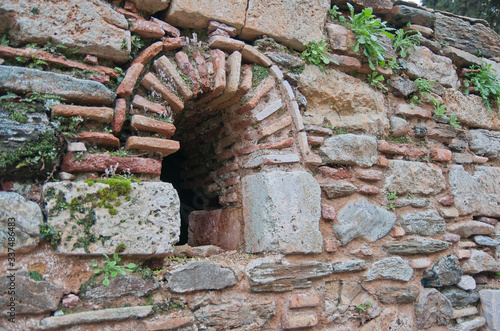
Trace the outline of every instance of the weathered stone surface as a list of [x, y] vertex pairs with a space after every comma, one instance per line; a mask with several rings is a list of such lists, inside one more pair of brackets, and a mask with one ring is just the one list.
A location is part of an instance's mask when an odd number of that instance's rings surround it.
[[473, 307], [462, 308], [464, 309], [455, 309], [453, 313], [452, 319], [455, 319], [469, 316], [476, 315], [478, 314], [478, 310], [476, 307], [472, 306]]
[[469, 331], [478, 330], [478, 329], [486, 324], [486, 320], [483, 316], [479, 316], [474, 318], [466, 320], [461, 319], [459, 323], [454, 327], [449, 328], [452, 331]]
[[481, 235], [477, 235], [473, 237], [474, 243], [475, 241], [478, 245], [487, 246], [496, 246], [500, 245], [500, 242], [489, 237]]
[[420, 199], [416, 198], [412, 199], [406, 198], [400, 198], [393, 201], [395, 202], [393, 203], [396, 208], [400, 208], [410, 206], [414, 208], [423, 208], [428, 206], [431, 200], [427, 199]]
[[416, 234], [428, 236], [433, 236], [438, 234], [442, 234], [445, 232], [446, 226], [444, 219], [439, 215], [439, 213], [433, 210], [423, 212], [419, 213], [412, 213], [403, 215], [401, 219], [401, 224], [405, 230], [409, 234]]
[[188, 309], [172, 309], [167, 312], [163, 312], [159, 314], [153, 314], [147, 318], [141, 320], [142, 324], [141, 322], [136, 329], [151, 330], [196, 330], [196, 326], [192, 325], [195, 323], [195, 318], [192, 312]]
[[388, 19], [391, 26], [402, 27], [406, 25], [407, 23], [416, 24], [427, 27], [434, 27], [436, 19], [435, 14], [425, 10], [411, 6], [401, 5], [397, 6], [394, 6], [390, 13], [388, 15]]
[[117, 321], [135, 318], [143, 318], [148, 316], [153, 310], [153, 306], [140, 306], [132, 307], [114, 308], [88, 311], [60, 316], [46, 317], [40, 321], [40, 329], [54, 329], [68, 327], [74, 325], [109, 322], [110, 321]]
[[210, 245], [215, 245], [227, 250], [237, 250], [239, 246], [240, 236], [240, 230], [242, 219], [241, 210], [236, 208], [230, 209], [221, 209], [210, 211], [194, 211], [189, 214], [189, 227], [188, 242], [191, 246]]
[[388, 165], [388, 171], [384, 188], [387, 192], [397, 192], [398, 195], [403, 195], [409, 193], [415, 194], [434, 195], [439, 193], [445, 189], [445, 179], [440, 168], [436, 166], [418, 162], [413, 162], [398, 160], [389, 160]]
[[121, 193], [115, 200], [105, 201], [111, 208], [98, 207], [94, 204], [99, 201], [99, 190], [109, 190], [110, 194], [126, 191], [123, 183], [115, 188], [103, 183], [95, 183], [91, 186], [84, 182], [60, 182], [46, 184], [43, 189], [43, 193], [46, 203], [47, 221], [57, 231], [62, 232], [62, 240], [57, 249], [59, 253], [72, 255], [91, 254], [98, 255], [114, 253], [117, 246], [123, 243], [126, 247], [123, 253], [127, 255], [146, 255], [155, 254], [162, 255], [173, 252], [173, 246], [178, 240], [180, 232], [179, 198], [171, 183], [151, 182], [132, 183], [128, 194]]
[[219, 266], [219, 265], [203, 261], [198, 262], [194, 262], [178, 267], [173, 270], [166, 273], [165, 278], [167, 282], [166, 287], [176, 293], [183, 293], [204, 290], [219, 290], [236, 284], [237, 280], [235, 272], [229, 268]]
[[[56, 310], [63, 295], [64, 289], [48, 281], [35, 281], [31, 279], [28, 270], [23, 269], [13, 273], [14, 277], [9, 277], [9, 273], [5, 273], [0, 279], [0, 286], [3, 290], [0, 294], [0, 303], [6, 313], [9, 302], [13, 296], [15, 299], [15, 314], [41, 314]], [[15, 296], [8, 293], [13, 291], [15, 292]]]
[[461, 269], [460, 264], [456, 256], [450, 255], [443, 257], [439, 259], [437, 263], [429, 270], [424, 271], [422, 281], [421, 279], [422, 286], [427, 287], [441, 287], [446, 286], [455, 285], [459, 283], [463, 274], [463, 270]]
[[365, 199], [363, 199], [349, 203], [340, 210], [337, 217], [338, 224], [333, 226], [342, 244], [344, 245], [356, 238], [363, 237], [373, 242], [383, 237], [389, 233], [396, 221], [396, 215], [391, 212], [372, 203]]
[[486, 271], [495, 272], [500, 272], [500, 262], [495, 260], [492, 256], [485, 252], [478, 250], [472, 249], [470, 258], [466, 260], [462, 265], [464, 272], [468, 274], [475, 274]]
[[426, 254], [433, 253], [445, 250], [451, 246], [450, 243], [439, 240], [432, 239], [428, 238], [415, 238], [400, 242], [395, 242], [382, 245], [389, 253], [394, 254], [402, 255], [417, 254]]
[[299, 288], [308, 288], [312, 286], [311, 279], [319, 278], [328, 276], [332, 274], [332, 264], [309, 261], [310, 262], [288, 263], [263, 263], [255, 265], [251, 265], [247, 267], [246, 274], [249, 280], [252, 292], [284, 292]]
[[290, 329], [303, 328], [309, 328], [318, 325], [318, 319], [315, 313], [305, 312], [300, 313], [287, 314], [283, 316], [281, 324], [282, 328], [286, 330]]
[[491, 225], [483, 222], [475, 221], [465, 221], [463, 222], [455, 223], [448, 225], [448, 230], [459, 235], [463, 238], [467, 238], [473, 235], [477, 235], [494, 234], [494, 227]]
[[108, 89], [100, 83], [88, 80], [77, 79], [67, 75], [21, 67], [7, 66], [0, 66], [0, 91], [10, 91], [25, 94], [32, 92], [55, 95], [61, 97], [63, 101], [83, 104], [104, 105], [108, 105], [112, 103], [116, 97], [116, 94]]
[[399, 117], [396, 116], [390, 117], [391, 131], [392, 136], [396, 137], [400, 137], [406, 134], [410, 131], [410, 127], [407, 121]]
[[486, 327], [490, 330], [496, 330], [500, 329], [500, 312], [498, 308], [500, 305], [500, 290], [485, 289], [478, 292], [480, 296], [481, 302], [480, 309], [481, 315], [485, 317], [486, 321]]
[[439, 83], [446, 87], [452, 87], [457, 89], [459, 85], [456, 69], [452, 64], [452, 60], [446, 57], [437, 55], [427, 48], [422, 46], [417, 46], [407, 59], [408, 65], [408, 72], [411, 78], [415, 78], [419, 77], [434, 81]]
[[289, 308], [294, 309], [294, 308], [298, 308], [315, 307], [319, 305], [321, 301], [320, 295], [317, 293], [312, 292], [314, 293], [309, 293], [295, 294], [290, 297], [289, 302]]
[[481, 24], [473, 24], [457, 17], [446, 16], [440, 13], [435, 13], [436, 19], [434, 30], [436, 39], [440, 41], [445, 42], [452, 46], [472, 54], [477, 54], [479, 50], [482, 55], [488, 58], [498, 56], [500, 55], [500, 37], [491, 29]]
[[136, 297], [142, 297], [147, 295], [151, 292], [158, 288], [158, 284], [154, 278], [150, 279], [144, 279], [140, 276], [125, 275], [127, 276], [119, 276], [114, 278], [110, 278], [109, 286], [105, 286], [99, 282], [97, 287], [87, 287], [86, 291], [82, 295], [84, 300], [89, 300], [95, 302], [101, 302], [115, 299], [130, 295]]
[[381, 309], [380, 315], [360, 327], [360, 331], [384, 330], [388, 330], [401, 331], [410, 330], [414, 328], [414, 323], [412, 317], [408, 315], [403, 313], [397, 309], [393, 307], [389, 308], [385, 308]]
[[393, 2], [389, 0], [356, 0], [352, 1], [344, 0], [334, 0], [331, 5], [336, 5], [343, 9], [347, 10], [348, 8], [346, 4], [351, 3], [356, 10], [361, 10], [365, 8], [372, 8], [375, 14], [383, 14], [389, 12], [393, 7]]
[[68, 172], [99, 172], [103, 173], [112, 166], [114, 167], [118, 162], [117, 172], [119, 173], [128, 170], [132, 173], [152, 174], [150, 175], [160, 176], [161, 172], [161, 161], [149, 158], [131, 157], [119, 157], [107, 154], [84, 154], [84, 160], [73, 160], [76, 154], [68, 154], [63, 157], [61, 169]]
[[424, 269], [430, 266], [432, 262], [430, 258], [415, 258], [417, 259], [413, 259], [410, 261], [410, 265], [415, 269]]
[[362, 260], [356, 259], [350, 259], [352, 260], [341, 261], [332, 263], [332, 268], [334, 273], [349, 272], [357, 271], [366, 269], [366, 262]]
[[312, 175], [305, 172], [293, 172], [287, 173], [279, 171], [246, 176], [242, 179], [243, 193], [243, 215], [245, 223], [246, 251], [253, 253], [267, 251], [271, 251], [287, 253], [318, 253], [322, 251], [322, 238], [319, 229], [319, 223], [321, 211], [321, 191], [319, 185]]
[[304, 124], [323, 126], [327, 123], [337, 128], [347, 128], [364, 132], [375, 135], [381, 134], [390, 126], [387, 116], [388, 110], [384, 102], [384, 96], [381, 92], [377, 91], [362, 81], [334, 69], [330, 70], [328, 75], [314, 65], [307, 65], [300, 77], [299, 91], [307, 98], [308, 103], [307, 110], [303, 115]]
[[327, 163], [332, 163], [350, 165], [358, 165], [368, 167], [377, 163], [378, 161], [377, 142], [375, 138], [370, 136], [350, 134], [344, 134], [331, 137], [325, 139], [320, 151]]
[[290, 68], [294, 67], [298, 67], [304, 64], [304, 60], [294, 55], [290, 54], [286, 52], [278, 51], [267, 51], [269, 52], [265, 52], [265, 55], [270, 58], [273, 62], [279, 65]]
[[331, 183], [327, 183], [321, 184], [321, 187], [329, 199], [333, 199], [348, 196], [353, 194], [357, 192], [358, 188], [354, 185], [346, 182], [335, 182]]
[[476, 282], [474, 278], [472, 276], [468, 275], [463, 275], [461, 278], [460, 282], [456, 285], [463, 290], [472, 290], [476, 289]]
[[391, 79], [389, 85], [393, 90], [393, 94], [400, 97], [406, 97], [411, 94], [418, 91], [418, 86], [411, 80], [401, 77], [397, 76], [399, 77], [395, 77], [395, 79]]
[[428, 119], [432, 118], [432, 112], [429, 110], [422, 107], [416, 106], [413, 109], [409, 104], [405, 103], [400, 103], [396, 106], [395, 110], [395, 114], [400, 115], [406, 116], [423, 118]]
[[[9, 40], [16, 44], [22, 44], [33, 43], [44, 44], [49, 41], [54, 45], [61, 44], [71, 49], [79, 48], [79, 54], [92, 54], [102, 58], [107, 58], [119, 62], [128, 62], [131, 45], [131, 37], [125, 17], [114, 10], [107, 2], [99, 0], [89, 1], [43, 2], [39, 1], [8, 1], [0, 3], [0, 32], [8, 32]], [[39, 13], [27, 15], [35, 7]], [[122, 48], [125, 42], [127, 47]]]
[[136, 7], [139, 11], [144, 11], [150, 14], [154, 14], [155, 13], [163, 10], [167, 8], [171, 1], [172, 0], [132, 0]]
[[298, 50], [305, 50], [304, 44], [314, 40], [320, 40], [322, 37], [322, 31], [327, 12], [331, 5], [328, 0], [317, 0], [305, 2], [298, 0], [287, 1], [286, 3], [278, 0], [267, 1], [255, 0], [249, 0], [247, 9], [245, 25], [240, 36], [244, 39], [252, 39], [263, 34], [271, 37], [277, 41], [285, 45], [290, 46]]
[[327, 23], [325, 26], [325, 29], [327, 33], [327, 41], [331, 49], [337, 52], [352, 55], [356, 54], [353, 50], [354, 46], [353, 45], [356, 40], [355, 36], [353, 32], [342, 25], [338, 24]]
[[478, 130], [470, 130], [470, 136], [469, 145], [472, 151], [476, 154], [482, 155], [486, 156], [491, 159], [497, 159], [500, 155], [500, 132], [480, 129]]
[[456, 287], [447, 287], [440, 292], [448, 298], [453, 307], [464, 307], [473, 304], [479, 300], [479, 295], [477, 291], [465, 291]]
[[209, 304], [195, 311], [194, 315], [201, 328], [208, 329], [224, 329], [226, 328], [244, 330], [257, 330], [262, 328], [271, 317], [275, 315], [275, 302], [268, 299], [251, 297], [253, 298], [244, 297], [246, 298], [234, 298], [227, 302], [219, 302], [215, 304]]
[[389, 287], [381, 287], [376, 290], [376, 294], [379, 300], [383, 303], [389, 304], [393, 304], [410, 303], [416, 301], [420, 291], [418, 287], [414, 286], [410, 286], [398, 287], [391, 286]]
[[[38, 245], [40, 232], [39, 225], [43, 224], [43, 217], [41, 209], [35, 202], [29, 201], [17, 193], [0, 191], [0, 238], [4, 238], [0, 243], [0, 256], [7, 256], [9, 252], [23, 253], [31, 251]], [[7, 239], [11, 237], [16, 241], [12, 242]], [[9, 246], [9, 243], [13, 243], [15, 246]], [[8, 234], [14, 232], [14, 236]]]
[[417, 327], [420, 329], [428, 329], [437, 324], [440, 325], [447, 325], [449, 322], [453, 312], [453, 309], [449, 300], [442, 294], [435, 289], [424, 289], [423, 294], [415, 306], [415, 312], [417, 320]]
[[413, 270], [406, 261], [399, 257], [391, 257], [376, 262], [372, 264], [366, 273], [364, 277], [366, 281], [371, 281], [379, 279], [392, 279], [396, 280], [409, 281], [413, 275]]
[[237, 0], [229, 2], [220, 0], [208, 2], [201, 0], [181, 0], [179, 1], [173, 0], [165, 16], [165, 21], [172, 24], [177, 27], [188, 28], [194, 28], [203, 29], [207, 28], [209, 21], [213, 20], [230, 25], [240, 30], [245, 22], [247, 4], [247, 0]]

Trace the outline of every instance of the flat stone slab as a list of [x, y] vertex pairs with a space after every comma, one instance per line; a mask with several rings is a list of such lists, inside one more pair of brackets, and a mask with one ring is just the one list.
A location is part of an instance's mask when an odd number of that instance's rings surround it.
[[415, 286], [406, 286], [400, 287], [390, 286], [388, 287], [381, 287], [376, 290], [376, 294], [379, 300], [384, 303], [389, 304], [393, 304], [408, 303], [415, 302], [420, 292], [419, 288]]
[[388, 192], [395, 192], [399, 195], [404, 195], [408, 193], [416, 194], [433, 195], [437, 194], [444, 190], [446, 186], [446, 181], [439, 167], [420, 162], [416, 162], [397, 160], [389, 160], [388, 165], [388, 172], [386, 175], [386, 179], [384, 189]]
[[415, 306], [416, 323], [419, 330], [424, 329], [428, 329], [435, 325], [447, 325], [450, 321], [453, 311], [450, 301], [442, 294], [435, 289], [424, 289], [423, 294]]
[[486, 252], [475, 249], [471, 250], [471, 254], [470, 258], [465, 261], [462, 266], [464, 273], [471, 274], [475, 274], [486, 271], [491, 272], [500, 272], [500, 262]]
[[102, 282], [98, 282], [97, 287], [88, 287], [84, 293], [81, 293], [83, 300], [88, 300], [94, 302], [103, 302], [120, 298], [126, 296], [142, 297], [147, 295], [159, 287], [158, 282], [154, 279], [143, 278], [139, 275], [130, 275], [122, 276], [121, 275], [109, 279], [110, 281], [108, 286], [103, 285]]
[[379, 279], [389, 279], [405, 281], [409, 281], [413, 275], [413, 270], [407, 262], [400, 257], [390, 257], [376, 262], [372, 264], [366, 273], [364, 277], [366, 281], [371, 281]]
[[167, 282], [166, 287], [176, 293], [183, 293], [204, 290], [219, 290], [236, 284], [237, 280], [235, 272], [231, 268], [222, 267], [216, 264], [201, 261], [203, 262], [192, 262], [186, 265], [184, 265], [166, 273], [165, 278]]
[[500, 329], [500, 311], [498, 308], [500, 305], [500, 290], [480, 290], [479, 294], [481, 302], [480, 311], [481, 315], [485, 317], [486, 321], [486, 326], [491, 330], [496, 330]]
[[444, 220], [437, 211], [431, 210], [426, 212], [416, 213], [412, 213], [403, 215], [401, 219], [401, 224], [405, 230], [407, 234], [416, 234], [428, 236], [433, 236], [439, 234], [444, 234], [446, 228], [446, 224]]
[[118, 321], [135, 318], [143, 318], [148, 316], [153, 310], [153, 305], [148, 306], [141, 306], [131, 307], [115, 308], [89, 311], [59, 316], [48, 317], [40, 320], [40, 329], [51, 329], [67, 327], [74, 325], [109, 322], [112, 321]]
[[[8, 256], [8, 253], [16, 252], [17, 253], [24, 253], [33, 250], [39, 243], [39, 239], [40, 231], [39, 227], [43, 222], [43, 217], [41, 209], [35, 202], [29, 201], [17, 193], [11, 192], [6, 192], [0, 191], [0, 238], [4, 238], [0, 243], [0, 256]], [[15, 238], [15, 242], [8, 242], [9, 237]], [[16, 236], [10, 236], [8, 232], [14, 232]]]
[[105, 105], [111, 104], [116, 99], [116, 94], [107, 88], [102, 84], [95, 81], [78, 79], [71, 76], [67, 75], [27, 68], [1, 65], [0, 68], [0, 91], [4, 92], [8, 91], [25, 94], [33, 92], [37, 92], [43, 94], [55, 95], [61, 97], [63, 101], [80, 104]]
[[364, 260], [356, 259], [352, 259], [348, 260], [335, 262], [332, 263], [332, 269], [334, 273], [349, 272], [364, 270], [367, 268], [366, 262]]
[[320, 152], [327, 163], [350, 165], [358, 165], [368, 167], [378, 163], [378, 158], [377, 141], [375, 137], [351, 134], [345, 134], [331, 137], [325, 139], [323, 144], [320, 148]]
[[451, 245], [451, 243], [439, 240], [428, 238], [413, 238], [403, 241], [384, 244], [383, 246], [389, 253], [394, 254], [402, 255], [419, 254], [428, 254], [437, 252], [442, 251], [448, 249]]
[[288, 253], [320, 253], [322, 249], [322, 237], [318, 227], [321, 214], [321, 191], [319, 185], [311, 174], [301, 171], [290, 172], [274, 171], [247, 176], [242, 179], [243, 193], [243, 214], [245, 226], [246, 252], [255, 253], [266, 251]]
[[480, 166], [476, 167], [476, 171], [472, 174], [468, 172], [460, 165], [451, 166], [449, 177], [451, 188], [455, 200], [455, 204], [461, 215], [472, 214], [476, 214], [489, 217], [500, 217], [500, 186], [493, 183], [498, 183], [500, 176], [500, 168], [496, 167], [488, 167]]
[[407, 59], [408, 65], [408, 71], [410, 78], [415, 78], [420, 77], [437, 82], [446, 87], [452, 87], [456, 89], [458, 88], [458, 76], [452, 62], [452, 60], [444, 56], [437, 55], [427, 48], [422, 46], [417, 46]]
[[470, 148], [475, 154], [479, 155], [483, 155], [491, 159], [497, 159], [500, 155], [500, 132], [481, 129], [475, 130], [470, 130], [470, 137], [469, 144]]
[[[62, 182], [46, 184], [43, 189], [43, 196], [46, 204], [47, 222], [57, 231], [62, 232], [62, 239], [57, 248], [57, 253], [72, 255], [101, 255], [105, 253], [111, 256], [119, 245], [125, 245], [124, 255], [164, 255], [173, 252], [173, 245], [178, 241], [180, 233], [180, 205], [178, 195], [170, 183], [156, 182], [148, 182], [132, 183], [120, 180], [114, 182], [110, 180], [106, 183], [94, 183], [90, 185], [85, 182], [78, 182], [70, 183]], [[108, 198], [116, 194], [116, 198]]]
[[396, 215], [384, 208], [378, 206], [365, 199], [363, 199], [349, 203], [340, 210], [337, 216], [337, 220], [338, 224], [334, 225], [333, 228], [342, 244], [344, 245], [356, 238], [363, 237], [374, 242], [388, 234], [392, 228], [396, 221]]

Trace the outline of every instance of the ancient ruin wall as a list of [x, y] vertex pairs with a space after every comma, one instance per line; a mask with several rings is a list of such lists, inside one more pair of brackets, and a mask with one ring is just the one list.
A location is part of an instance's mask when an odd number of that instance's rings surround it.
[[[355, 34], [327, 14], [334, 4], [348, 17], [347, 1], [231, 1], [144, 0], [107, 2], [95, 0], [87, 2], [49, 2], [7, 1], [0, 5], [2, 44], [0, 48], [1, 222], [3, 267], [11, 276], [0, 279], [1, 326], [7, 329], [46, 329], [105, 330], [140, 328], [148, 330], [274, 330], [304, 328], [319, 330], [494, 330], [499, 329], [500, 215], [498, 106], [487, 109], [477, 91], [465, 94], [465, 75], [471, 66], [491, 65], [499, 73], [500, 38], [483, 21], [420, 8], [410, 3], [385, 1], [352, 1], [357, 12], [369, 7], [391, 27], [419, 31], [423, 37], [407, 57], [395, 52], [389, 39], [384, 42], [387, 53], [398, 57], [396, 66], [374, 70], [384, 81], [377, 85], [365, 56], [354, 48]], [[331, 63], [321, 69], [299, 56], [306, 43], [325, 39]], [[113, 277], [93, 270], [111, 265], [116, 252], [126, 274]], [[434, 82], [429, 94], [418, 90], [418, 78]], [[14, 295], [5, 289], [16, 287]]]

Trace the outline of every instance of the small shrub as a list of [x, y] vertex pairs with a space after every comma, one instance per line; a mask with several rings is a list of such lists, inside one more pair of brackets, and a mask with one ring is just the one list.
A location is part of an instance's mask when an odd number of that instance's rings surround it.
[[[126, 272], [133, 272], [137, 266], [133, 263], [129, 263], [127, 266], [121, 265], [117, 265], [121, 260], [116, 252], [113, 256], [114, 261], [111, 261], [107, 255], [103, 254], [107, 260], [105, 265], [103, 266], [102, 270], [98, 268], [94, 269], [94, 274], [104, 273], [103, 285], [108, 286], [110, 282], [108, 277], [115, 277], [119, 274], [122, 275], [126, 275]], [[97, 267], [98, 265], [95, 261], [90, 264], [93, 267]]]
[[500, 82], [498, 77], [493, 73], [497, 71], [491, 67], [491, 64], [486, 64], [480, 67], [474, 66], [470, 66], [471, 72], [465, 74], [467, 78], [465, 82], [466, 89], [465, 94], [469, 94], [468, 87], [472, 84], [479, 93], [483, 100], [484, 104], [491, 114], [492, 103], [494, 103], [498, 106], [500, 98]]

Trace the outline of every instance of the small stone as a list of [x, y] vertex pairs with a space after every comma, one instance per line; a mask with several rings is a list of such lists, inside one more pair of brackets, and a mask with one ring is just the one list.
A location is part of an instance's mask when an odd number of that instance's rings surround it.
[[447, 196], [440, 199], [439, 200], [440, 203], [444, 206], [453, 206], [455, 202], [453, 197], [451, 196]]
[[[455, 309], [453, 312], [452, 319], [456, 319], [465, 317], [478, 314], [478, 309], [475, 307], [466, 307], [468, 308], [459, 309]], [[459, 326], [459, 330], [464, 330], [462, 327], [461, 329]], [[474, 330], [472, 329], [470, 329], [470, 330]], [[467, 329], [465, 329], [466, 330], [469, 330]]]
[[379, 156], [378, 165], [382, 167], [387, 167], [388, 165], [388, 159], [383, 156]]
[[319, 294], [315, 293], [306, 293], [302, 294], [296, 294], [291, 296], [289, 300], [289, 308], [293, 309], [296, 308], [300, 308], [315, 307], [319, 305], [320, 303], [320, 298]]
[[500, 245], [500, 242], [489, 237], [481, 235], [477, 235], [472, 237], [474, 241], [475, 242], [479, 245], [486, 246], [492, 246], [494, 247]]
[[371, 185], [363, 185], [359, 190], [359, 191], [361, 194], [370, 195], [376, 195], [380, 193], [380, 189], [378, 187]]
[[421, 118], [428, 119], [432, 118], [432, 113], [431, 111], [418, 106], [411, 108], [409, 104], [405, 103], [401, 103], [396, 106], [395, 112], [397, 115], [401, 115]]
[[474, 221], [465, 221], [461, 222], [452, 224], [448, 224], [448, 231], [455, 233], [459, 235], [463, 238], [467, 238], [473, 235], [479, 234], [483, 235], [494, 234], [494, 227], [488, 224], [482, 222]]
[[325, 241], [325, 248], [326, 252], [331, 253], [337, 251], [337, 248], [339, 245], [338, 241], [329, 239]]
[[349, 272], [364, 270], [367, 268], [366, 263], [365, 261], [357, 259], [350, 259], [352, 260], [341, 261], [332, 263], [332, 268], [334, 273]]
[[473, 276], [476, 282], [476, 284], [487, 284], [489, 280], [488, 276], [480, 274], [481, 275], [475, 275]]
[[457, 258], [453, 255], [449, 255], [439, 259], [437, 263], [429, 270], [424, 271], [423, 273], [421, 282], [424, 287], [442, 287], [446, 286], [455, 285], [459, 283], [463, 274], [463, 270], [460, 268], [460, 264]]
[[[399, 97], [406, 97], [411, 94], [418, 91], [418, 87], [417, 84], [412, 81], [413, 80], [403, 78], [398, 76], [391, 80], [389, 85], [394, 89], [393, 94]], [[392, 122], [392, 117], [391, 120]]]
[[443, 239], [446, 241], [456, 243], [460, 241], [460, 235], [448, 233], [446, 233], [445, 235], [444, 233]]
[[438, 211], [440, 211], [441, 216], [448, 219], [453, 218], [457, 218], [459, 217], [459, 213], [458, 209], [454, 208], [442, 208]]
[[426, 126], [424, 125], [416, 125], [413, 129], [415, 133], [415, 136], [419, 138], [425, 138], [427, 135], [428, 131]]
[[428, 258], [417, 258], [419, 259], [414, 259], [410, 261], [410, 266], [415, 269], [424, 269], [431, 265], [432, 261]]
[[143, 297], [155, 290], [159, 287], [158, 283], [156, 279], [142, 278], [141, 276], [125, 275], [121, 277], [111, 277], [109, 285], [103, 285], [102, 283], [98, 283], [96, 287], [87, 286], [85, 292], [81, 293], [83, 300], [95, 303], [109, 302], [109, 301], [126, 296]]
[[332, 221], [336, 219], [336, 211], [334, 207], [324, 204], [322, 204], [321, 207], [321, 214], [324, 219]]
[[486, 329], [495, 330], [500, 330], [500, 314], [498, 308], [500, 305], [500, 290], [496, 289], [497, 290], [489, 289], [485, 289], [480, 291], [479, 292], [481, 303], [481, 315], [485, 317], [486, 321]]
[[209, 38], [208, 42], [208, 46], [213, 49], [219, 49], [230, 52], [236, 51], [240, 51], [244, 48], [245, 44], [244, 42], [231, 38], [220, 36], [213, 36]]
[[422, 235], [431, 236], [444, 233], [446, 226], [444, 219], [434, 210], [418, 213], [413, 213], [407, 214], [402, 216], [401, 220], [401, 224], [405, 230], [409, 234], [418, 234]]
[[376, 290], [376, 294], [379, 300], [383, 303], [389, 304], [408, 303], [415, 302], [419, 294], [419, 288], [415, 286], [411, 286], [399, 287], [389, 286], [391, 287], [381, 287]]
[[471, 256], [471, 251], [469, 250], [460, 249], [455, 251], [455, 254], [459, 260], [466, 259], [470, 258]]
[[473, 304], [479, 300], [479, 295], [477, 291], [465, 291], [456, 287], [452, 286], [453, 287], [447, 287], [440, 292], [446, 296], [451, 303], [453, 307], [464, 307]]
[[212, 263], [199, 261], [201, 262], [192, 262], [169, 271], [165, 275], [165, 279], [167, 283], [166, 287], [176, 293], [183, 293], [201, 290], [218, 290], [237, 284], [237, 279], [233, 270], [229, 268], [219, 266]]
[[396, 137], [400, 137], [405, 135], [409, 133], [410, 127], [407, 121], [399, 117], [396, 116], [390, 117], [391, 131], [392, 136]]
[[77, 305], [79, 301], [79, 297], [73, 294], [69, 294], [68, 296], [62, 299], [62, 305], [67, 308], [71, 308], [76, 306]]
[[153, 38], [158, 39], [164, 36], [165, 32], [161, 27], [161, 26], [151, 21], [141, 20], [134, 20], [131, 24], [130, 31], [137, 34], [143, 38]]
[[394, 226], [391, 232], [391, 236], [395, 238], [399, 238], [404, 236], [406, 233], [403, 227]]
[[433, 253], [441, 251], [448, 249], [451, 245], [450, 243], [439, 240], [428, 238], [415, 238], [404, 241], [388, 243], [383, 245], [383, 246], [389, 253], [394, 254], [402, 255], [419, 254], [426, 254]]
[[448, 150], [436, 148], [432, 151], [430, 156], [432, 161], [446, 162], [450, 161], [452, 158], [452, 152]]
[[423, 294], [415, 306], [416, 322], [417, 329], [426, 329], [430, 328], [434, 325], [445, 325], [449, 324], [453, 311], [450, 301], [442, 294], [435, 289], [424, 289]]
[[500, 262], [496, 261], [492, 256], [487, 253], [483, 251], [473, 249], [471, 252], [471, 257], [467, 261], [463, 263], [462, 267], [465, 273], [474, 274], [486, 271], [493, 272], [500, 272]]
[[193, 256], [204, 257], [208, 257], [216, 255], [221, 253], [224, 251], [220, 247], [212, 245], [205, 245], [201, 246], [193, 247]]
[[412, 198], [413, 199], [405, 198], [399, 198], [393, 201], [395, 202], [393, 203], [396, 208], [400, 208], [410, 206], [416, 208], [423, 208], [427, 207], [430, 203], [430, 199], [426, 199]]
[[74, 180], [76, 177], [76, 176], [70, 173], [64, 172], [60, 172], [59, 175], [58, 175], [61, 180], [66, 181]]
[[180, 258], [187, 257], [192, 257], [194, 256], [192, 247], [188, 245], [177, 245], [179, 246], [174, 246], [174, 251], [173, 253], [175, 257], [182, 257]]
[[87, 148], [86, 148], [84, 143], [80, 142], [72, 142], [68, 144], [67, 151], [70, 152], [83, 152], [87, 151]]
[[282, 320], [282, 324], [283, 329], [309, 328], [317, 325], [318, 321], [317, 317], [315, 313], [300, 313], [298, 314], [287, 314], [283, 316]]
[[468, 275], [463, 275], [461, 278], [460, 282], [456, 285], [460, 288], [467, 291], [476, 289], [476, 281], [472, 276]]
[[322, 190], [326, 193], [328, 199], [334, 199], [351, 195], [357, 192], [358, 192], [358, 188], [352, 184], [345, 182], [336, 182], [334, 183], [326, 183], [321, 185]]
[[84, 61], [86, 63], [94, 65], [98, 65], [98, 58], [96, 56], [88, 54], [85, 58]]
[[344, 134], [326, 138], [322, 147], [320, 147], [320, 151], [328, 162], [347, 165], [371, 166], [377, 163], [378, 157], [376, 138], [364, 135]]
[[359, 179], [367, 181], [378, 181], [382, 179], [383, 179], [383, 172], [378, 170], [365, 169], [361, 169], [359, 168], [355, 170], [356, 177]]
[[483, 217], [479, 217], [477, 220], [481, 222], [483, 222], [489, 224], [493, 226], [496, 226], [498, 222], [498, 220], [493, 218]]
[[226, 24], [215, 21], [210, 21], [208, 25], [208, 31], [209, 33], [216, 30], [216, 29], [220, 29], [227, 32], [228, 33], [230, 37], [235, 37], [237, 32], [236, 28], [232, 26], [230, 26]]
[[407, 144], [393, 143], [388, 142], [384, 140], [378, 140], [378, 150], [383, 153], [390, 154], [394, 154], [406, 156], [420, 157], [424, 157], [428, 155], [428, 150], [425, 148]]
[[400, 257], [391, 257], [376, 262], [371, 266], [367, 272], [364, 277], [366, 281], [371, 281], [379, 279], [392, 279], [396, 280], [409, 281], [413, 275], [413, 269], [409, 266], [407, 262]]
[[324, 177], [329, 177], [335, 179], [349, 179], [353, 177], [353, 175], [352, 171], [347, 170], [340, 168], [341, 169], [336, 169], [326, 166], [322, 166], [317, 169], [318, 174], [319, 174]]

